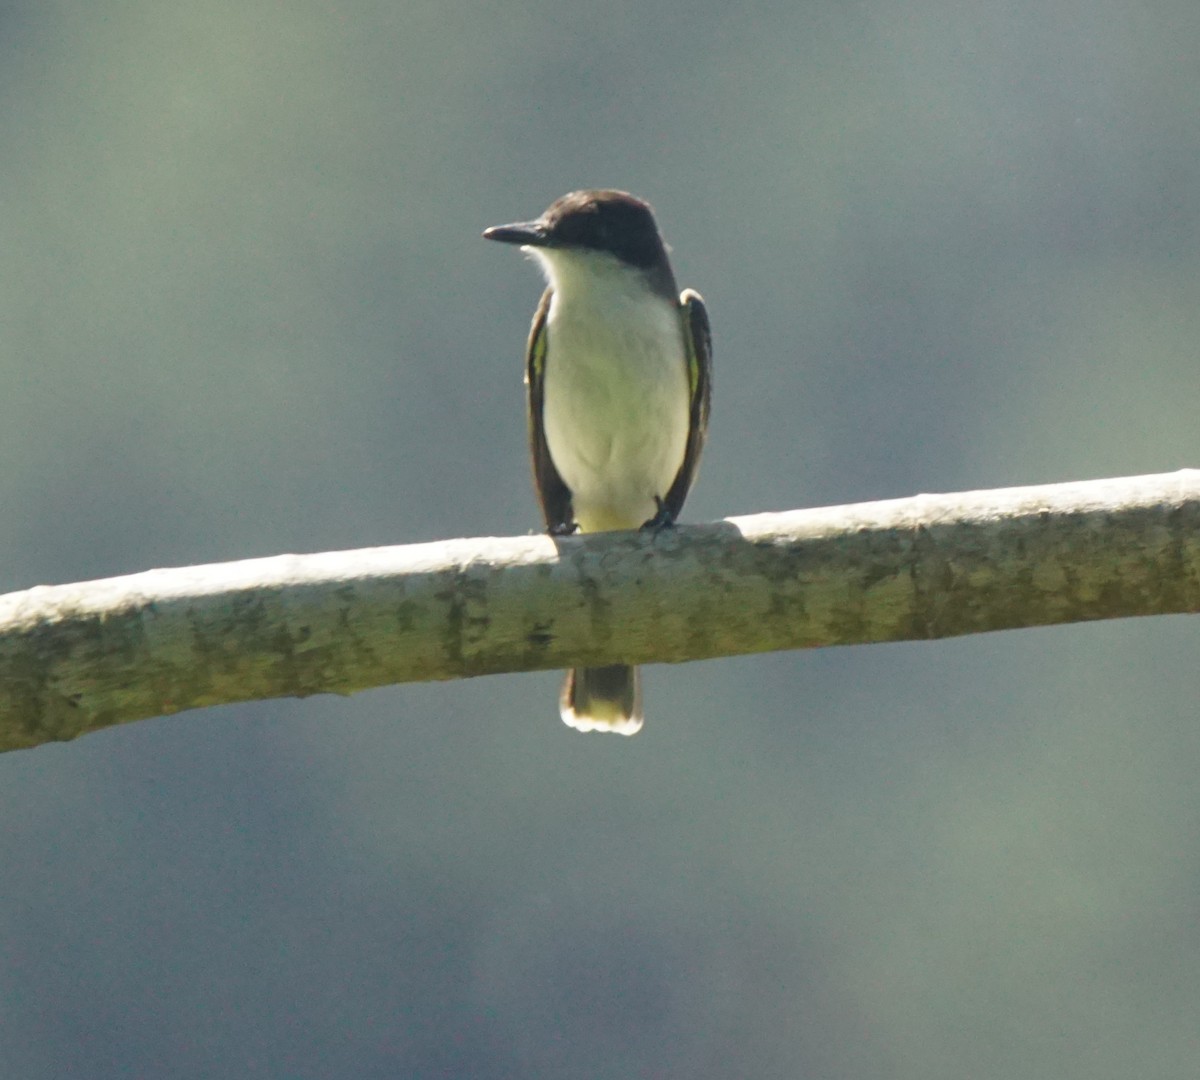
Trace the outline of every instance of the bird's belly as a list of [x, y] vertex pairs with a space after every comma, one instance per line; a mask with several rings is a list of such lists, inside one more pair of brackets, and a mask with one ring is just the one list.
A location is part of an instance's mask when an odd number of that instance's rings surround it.
[[621, 335], [590, 334], [586, 341], [572, 341], [569, 334], [554, 335], [553, 328], [548, 343], [543, 402], [543, 421], [548, 448], [557, 471], [571, 493], [575, 520], [583, 533], [637, 527], [656, 515], [656, 498], [665, 497], [685, 457], [690, 414], [689, 388], [681, 333], [673, 340], [661, 332], [639, 335], [634, 328]]

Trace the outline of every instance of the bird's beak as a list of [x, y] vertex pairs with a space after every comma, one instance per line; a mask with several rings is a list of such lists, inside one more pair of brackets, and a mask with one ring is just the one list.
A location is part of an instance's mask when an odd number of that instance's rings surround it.
[[532, 221], [495, 226], [487, 229], [482, 234], [484, 238], [504, 243], [524, 246], [541, 247], [549, 246], [550, 241], [546, 226], [540, 221]]

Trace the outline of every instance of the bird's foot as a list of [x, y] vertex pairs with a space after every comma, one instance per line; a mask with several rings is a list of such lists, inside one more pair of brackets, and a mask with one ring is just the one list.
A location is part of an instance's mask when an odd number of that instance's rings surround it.
[[675, 516], [667, 506], [661, 497], [655, 495], [655, 502], [657, 509], [655, 515], [640, 526], [641, 531], [652, 531], [657, 533], [665, 529], [675, 528]]

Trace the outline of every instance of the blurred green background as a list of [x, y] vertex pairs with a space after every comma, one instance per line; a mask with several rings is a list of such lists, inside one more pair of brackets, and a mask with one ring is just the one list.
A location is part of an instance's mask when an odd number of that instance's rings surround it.
[[[478, 237], [483, 226], [532, 216], [576, 186], [623, 186], [653, 201], [682, 282], [704, 292], [714, 321], [717, 372], [712, 438], [687, 518], [1199, 466], [1200, 6], [1193, 0], [795, 3], [304, 2], [57, 2], [0, 6], [0, 586], [5, 591], [165, 566], [533, 529], [538, 523], [525, 454], [521, 350], [540, 285], [535, 268]], [[795, 653], [648, 670], [646, 731], [633, 741], [571, 734], [556, 719], [557, 674], [520, 675], [190, 713], [0, 758], [0, 1075], [27, 1080], [64, 1077], [883, 1078], [1192, 1078], [1200, 1058], [1200, 622], [1182, 617], [1009, 633], [940, 643]]]

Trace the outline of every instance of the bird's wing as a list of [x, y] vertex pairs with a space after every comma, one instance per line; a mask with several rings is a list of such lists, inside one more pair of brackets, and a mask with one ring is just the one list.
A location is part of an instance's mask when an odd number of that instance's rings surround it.
[[673, 519], [679, 515], [689, 490], [698, 473], [699, 461], [707, 433], [711, 404], [712, 380], [711, 331], [705, 304], [701, 296], [693, 290], [687, 289], [679, 296], [687, 360], [690, 397], [689, 433], [683, 462], [664, 501]]
[[547, 528], [552, 533], [570, 532], [574, 524], [570, 493], [554, 466], [546, 441], [543, 416], [545, 364], [547, 348], [547, 317], [553, 289], [547, 288], [543, 294], [534, 317], [527, 346], [526, 375], [529, 438], [535, 487]]

